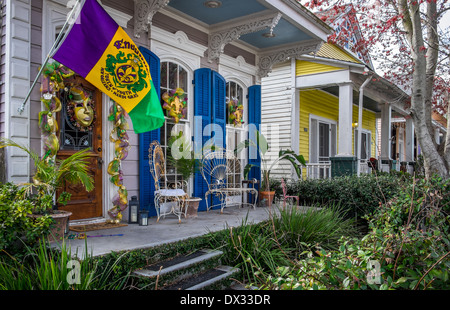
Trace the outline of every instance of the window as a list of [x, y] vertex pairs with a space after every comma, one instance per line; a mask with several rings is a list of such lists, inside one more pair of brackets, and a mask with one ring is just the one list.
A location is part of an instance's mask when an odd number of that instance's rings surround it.
[[[169, 148], [170, 143], [180, 135], [183, 135], [190, 140], [189, 122], [187, 105], [184, 107], [174, 105], [172, 111], [168, 109], [167, 105], [165, 106], [166, 101], [164, 100], [165, 96], [178, 96], [177, 90], [182, 89], [184, 98], [188, 98], [189, 94], [188, 83], [188, 72], [181, 66], [172, 62], [161, 62], [161, 80], [160, 84], [161, 88], [161, 102], [166, 119], [164, 124], [161, 129], [160, 143], [166, 159], [166, 176], [169, 186], [178, 186], [182, 185], [184, 181], [188, 182], [190, 180], [183, 180], [182, 176], [177, 172], [175, 167], [167, 159], [171, 154]], [[177, 117], [176, 118], [172, 112], [176, 112]]]
[[316, 118], [311, 117], [310, 122], [310, 154], [309, 158], [311, 163], [319, 163], [326, 162], [330, 161], [330, 157], [334, 156], [336, 153], [336, 144], [337, 134], [336, 125], [333, 121], [328, 121], [325, 119]]
[[[371, 132], [363, 129], [361, 132], [361, 140], [362, 142], [360, 152], [360, 160], [369, 160], [371, 156]], [[354, 137], [355, 145], [355, 154], [358, 147], [358, 131], [359, 130], [355, 129]]]
[[311, 115], [310, 120], [310, 141], [309, 168], [308, 175], [312, 178], [325, 178], [330, 177], [331, 173], [330, 168], [330, 157], [335, 156], [337, 148], [337, 127], [335, 122], [326, 119]]
[[[244, 104], [244, 90], [240, 85], [234, 82], [227, 82], [226, 87], [226, 95], [227, 113], [226, 120], [227, 124], [226, 129], [226, 135], [227, 139], [226, 146], [228, 150], [233, 150], [237, 147], [239, 143], [245, 140], [245, 131], [244, 127], [245, 121], [244, 117], [245, 113]], [[240, 186], [243, 175], [242, 176], [243, 171], [242, 156], [246, 152], [242, 152], [238, 157], [236, 164], [230, 165], [235, 169], [228, 175], [228, 183], [236, 184], [234, 186]], [[241, 195], [237, 195], [240, 197], [235, 197], [236, 201], [241, 201]]]

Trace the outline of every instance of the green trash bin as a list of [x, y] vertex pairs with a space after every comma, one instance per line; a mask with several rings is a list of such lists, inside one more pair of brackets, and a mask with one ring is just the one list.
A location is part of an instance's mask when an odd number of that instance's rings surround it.
[[330, 158], [331, 164], [331, 177], [348, 176], [357, 174], [357, 160], [355, 156], [345, 156], [347, 157], [339, 156], [340, 157], [336, 156], [337, 157], [332, 157]]

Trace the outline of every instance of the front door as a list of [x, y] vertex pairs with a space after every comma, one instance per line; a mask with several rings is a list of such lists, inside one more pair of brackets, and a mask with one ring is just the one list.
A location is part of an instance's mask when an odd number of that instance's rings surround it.
[[71, 198], [67, 205], [58, 205], [58, 209], [64, 210], [72, 212], [71, 220], [77, 220], [94, 218], [102, 216], [102, 132], [102, 96], [100, 91], [81, 77], [77, 77], [66, 80], [66, 84], [71, 86], [60, 97], [63, 108], [59, 114], [60, 148], [57, 154], [57, 159], [64, 159], [82, 149], [89, 148], [90, 164], [88, 169], [94, 180], [94, 190], [87, 192], [82, 185], [65, 184], [61, 191], [65, 191], [71, 194]]

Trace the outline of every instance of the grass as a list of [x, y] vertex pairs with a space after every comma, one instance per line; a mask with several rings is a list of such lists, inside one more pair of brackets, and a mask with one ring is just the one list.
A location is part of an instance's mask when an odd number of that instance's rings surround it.
[[170, 252], [183, 253], [192, 248], [210, 247], [224, 251], [222, 263], [240, 268], [242, 272], [241, 279], [248, 283], [259, 284], [267, 282], [267, 277], [276, 273], [279, 266], [291, 266], [306, 247], [317, 245], [334, 250], [341, 235], [350, 235], [355, 233], [351, 220], [343, 220], [340, 208], [313, 208], [299, 209], [292, 207], [274, 211], [270, 220], [257, 224], [248, 224], [246, 216], [239, 227], [233, 227], [188, 241], [166, 245], [161, 248], [110, 254], [100, 258], [94, 258], [85, 253], [84, 259], [75, 259], [63, 244], [60, 250], [48, 249], [43, 239], [36, 250], [30, 249], [24, 259], [19, 260], [11, 256], [0, 255], [0, 289], [29, 290], [123, 290], [145, 288], [136, 283], [137, 279], [130, 275], [132, 271], [143, 266], [144, 262], [153, 257], [159, 257]]
[[268, 277], [277, 273], [277, 269], [281, 266], [292, 266], [304, 251], [314, 246], [319, 246], [324, 249], [337, 249], [339, 239], [343, 236], [356, 236], [358, 233], [353, 220], [345, 219], [342, 210], [338, 207], [321, 208], [313, 207], [303, 209], [289, 206], [284, 209], [280, 209], [273, 213], [271, 219], [265, 222], [253, 225], [247, 224], [247, 218], [243, 219], [240, 227], [228, 227], [225, 231], [215, 234], [211, 243], [224, 252], [224, 262], [241, 269], [243, 279], [257, 286], [261, 283], [265, 283]]
[[49, 249], [45, 240], [41, 239], [37, 249], [28, 248], [28, 253], [23, 259], [19, 260], [12, 256], [6, 255], [0, 256], [0, 290], [88, 290], [92, 289], [101, 290], [120, 290], [126, 288], [127, 284], [127, 275], [113, 281], [115, 267], [120, 264], [121, 256], [115, 261], [99, 268], [95, 259], [88, 255], [83, 259], [75, 259], [63, 244], [61, 250]]

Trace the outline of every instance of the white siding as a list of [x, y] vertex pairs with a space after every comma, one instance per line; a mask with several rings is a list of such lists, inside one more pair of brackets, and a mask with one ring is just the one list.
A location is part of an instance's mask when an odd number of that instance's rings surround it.
[[[23, 113], [19, 113], [18, 110], [25, 98], [30, 87], [31, 47], [31, 6], [30, 1], [25, 1], [11, 0], [6, 2], [6, 29], [5, 68], [5, 116], [4, 136], [13, 140], [18, 143], [26, 146], [30, 146], [30, 102], [28, 102]], [[6, 166], [7, 180], [14, 183], [29, 182], [30, 173], [29, 168], [30, 167], [28, 155], [24, 152], [15, 148], [6, 149]]]
[[[266, 165], [268, 168], [277, 157], [280, 150], [293, 149], [292, 142], [292, 123], [297, 120], [293, 117], [294, 113], [292, 105], [293, 101], [293, 94], [292, 87], [295, 81], [292, 72], [291, 61], [274, 66], [271, 73], [261, 81], [262, 87], [262, 134], [267, 138], [270, 148], [265, 157], [267, 161]], [[271, 178], [281, 179], [281, 177], [290, 178], [292, 174], [291, 164], [286, 161], [281, 161], [279, 165], [275, 167], [271, 171]]]

